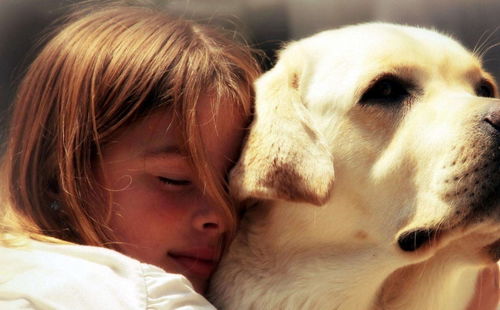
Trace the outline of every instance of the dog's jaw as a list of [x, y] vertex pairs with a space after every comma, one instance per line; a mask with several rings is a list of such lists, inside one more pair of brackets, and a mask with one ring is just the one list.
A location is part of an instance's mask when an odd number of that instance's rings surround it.
[[[244, 234], [239, 234], [226, 257], [222, 260], [220, 268], [224, 270], [224, 274], [216, 274], [211, 291], [213, 295], [211, 300], [219, 309], [322, 309], [329, 308], [341, 310], [384, 310], [395, 309], [399, 310], [446, 309], [461, 310], [473, 294], [476, 275], [481, 265], [473, 265], [475, 258], [464, 257], [457, 261], [454, 247], [461, 246], [460, 240], [440, 250], [428, 260], [408, 266], [397, 257], [387, 257], [388, 249], [376, 246], [354, 249], [341, 255], [337, 252], [329, 253], [322, 248], [304, 250], [289, 244], [276, 244], [266, 220], [278, 216], [272, 212], [292, 206], [276, 204], [271, 207], [263, 205], [255, 208], [246, 220], [256, 224], [247, 229], [243, 227]], [[273, 229], [284, 229], [285, 221], [271, 225]], [[300, 231], [296, 235], [289, 238], [300, 238]], [[244, 296], [244, 298], [230, 298], [234, 296]], [[228, 281], [237, 284], [228, 286]], [[270, 289], [274, 292], [268, 295]]]
[[[289, 208], [303, 208], [304, 206], [281, 205], [278, 201], [271, 206], [261, 205], [256, 207], [245, 220], [256, 224], [249, 228], [242, 226], [244, 234], [239, 234], [226, 257], [222, 260], [220, 268], [225, 272], [214, 275], [211, 301], [220, 309], [336, 309], [340, 310], [395, 309], [415, 310], [430, 309], [448, 309], [461, 310], [461, 306], [465, 305], [472, 295], [476, 275], [479, 265], [473, 266], [464, 256], [463, 261], [456, 261], [455, 252], [451, 247], [442, 249], [430, 259], [410, 266], [405, 266], [405, 261], [397, 257], [387, 257], [389, 249], [375, 246], [328, 253], [325, 248], [301, 249], [299, 245], [277, 243], [270, 229], [285, 230], [286, 221], [274, 222], [271, 227], [266, 220], [282, 217], [274, 212]], [[300, 239], [301, 230], [283, 239]], [[244, 296], [244, 298], [230, 298], [235, 296]], [[459, 242], [452, 246], [462, 246]], [[270, 289], [274, 292], [268, 295]]]
[[449, 309], [464, 310], [465, 306], [472, 297], [475, 286], [477, 274], [477, 268], [470, 267], [465, 267], [447, 255], [439, 255], [434, 257], [429, 261], [401, 268], [397, 270], [387, 278], [378, 294], [375, 305], [375, 309], [380, 310], [397, 310], [401, 309], [410, 310], [433, 309]]
[[[385, 249], [375, 247], [358, 251], [356, 250], [342, 258], [336, 253], [325, 252], [323, 248], [312, 248], [306, 249], [290, 244], [282, 244], [288, 239], [301, 239], [300, 230], [294, 236], [290, 235], [279, 240], [275, 238], [275, 230], [282, 230], [291, 223], [284, 221], [273, 222], [271, 226], [267, 220], [285, 217], [278, 214], [283, 208], [300, 210], [309, 206], [299, 205], [291, 206], [287, 203], [280, 206], [278, 202], [269, 207], [264, 204], [257, 206], [247, 214], [240, 234], [235, 239], [229, 251], [222, 261], [220, 267], [224, 272], [215, 274], [212, 283], [210, 300], [220, 309], [323, 309], [326, 307], [341, 310], [362, 310], [371, 309], [377, 298], [377, 292], [384, 280], [393, 270], [393, 263], [384, 258]], [[237, 285], [227, 285], [227, 281], [239, 284]], [[366, 269], [367, 260], [372, 265]], [[338, 256], [333, 260], [327, 257], [331, 256]], [[231, 298], [234, 296], [244, 296], [244, 298]], [[246, 227], [246, 223], [252, 223], [251, 227]], [[274, 291], [268, 294], [270, 288]]]

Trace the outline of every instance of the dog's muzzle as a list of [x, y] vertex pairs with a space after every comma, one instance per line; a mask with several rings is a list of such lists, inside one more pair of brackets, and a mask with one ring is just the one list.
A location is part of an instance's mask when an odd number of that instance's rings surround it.
[[[487, 98], [473, 98], [479, 100], [478, 104], [488, 104], [488, 109], [478, 121], [474, 129], [474, 135], [479, 142], [473, 147], [464, 145], [468, 152], [457, 153], [451, 161], [455, 167], [455, 162], [467, 162], [466, 166], [460, 167], [459, 172], [453, 171], [443, 182], [448, 186], [443, 194], [444, 200], [448, 202], [453, 209], [448, 219], [425, 227], [415, 227], [401, 233], [396, 240], [400, 249], [405, 252], [413, 252], [433, 245], [444, 235], [456, 228], [468, 225], [482, 225], [483, 221], [489, 225], [500, 225], [500, 100]], [[495, 260], [500, 259], [500, 234], [495, 242], [488, 247], [490, 255]]]
[[496, 99], [491, 99], [492, 103], [482, 122], [482, 126], [489, 137], [490, 141], [490, 145], [481, 167], [485, 167], [482, 177], [484, 182], [477, 184], [481, 188], [476, 191], [483, 194], [478, 196], [479, 201], [472, 206], [471, 214], [472, 220], [475, 218], [479, 219], [490, 218], [500, 222], [500, 100]]

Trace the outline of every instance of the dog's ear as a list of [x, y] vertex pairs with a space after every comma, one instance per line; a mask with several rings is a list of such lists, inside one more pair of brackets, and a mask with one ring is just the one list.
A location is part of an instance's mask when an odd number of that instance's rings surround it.
[[300, 91], [302, 70], [303, 64], [291, 62], [301, 60], [289, 54], [293, 51], [286, 50], [275, 67], [257, 80], [256, 85], [256, 97], [255, 116], [245, 145], [239, 161], [231, 173], [231, 190], [238, 199], [243, 200], [248, 198], [269, 199], [278, 199], [301, 202], [305, 202], [320, 205], [326, 202], [332, 189], [334, 179], [333, 158], [322, 137], [315, 127], [311, 119], [311, 114], [303, 102]]

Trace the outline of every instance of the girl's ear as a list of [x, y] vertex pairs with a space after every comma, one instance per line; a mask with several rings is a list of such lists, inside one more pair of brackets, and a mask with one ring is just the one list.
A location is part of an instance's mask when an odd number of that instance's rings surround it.
[[300, 61], [302, 57], [292, 50], [288, 49], [281, 56], [276, 66], [257, 80], [256, 85], [256, 96], [255, 117], [250, 129], [248, 137], [239, 161], [231, 173], [230, 179], [232, 192], [240, 201], [248, 198], [267, 199], [277, 199], [300, 202], [306, 202], [318, 205], [325, 203], [328, 199], [333, 186], [334, 176], [333, 159], [322, 136], [315, 128], [311, 114], [303, 102], [300, 93], [300, 78], [302, 73]]

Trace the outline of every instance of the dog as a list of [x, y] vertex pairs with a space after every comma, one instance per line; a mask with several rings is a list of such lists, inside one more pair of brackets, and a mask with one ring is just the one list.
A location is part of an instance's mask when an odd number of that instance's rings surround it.
[[280, 52], [276, 65], [257, 80], [255, 115], [240, 158], [230, 174], [230, 189], [245, 208], [239, 231], [212, 280], [209, 295], [218, 309], [322, 309], [355, 310], [393, 309], [402, 310], [464, 310], [473, 296], [477, 276], [482, 267], [497, 262], [500, 257], [500, 102], [495, 81], [483, 68], [479, 58], [449, 36], [424, 28], [383, 23], [367, 23], [326, 31], [289, 44]]

